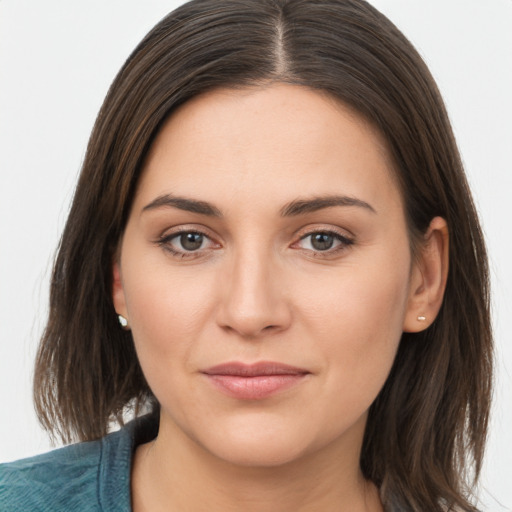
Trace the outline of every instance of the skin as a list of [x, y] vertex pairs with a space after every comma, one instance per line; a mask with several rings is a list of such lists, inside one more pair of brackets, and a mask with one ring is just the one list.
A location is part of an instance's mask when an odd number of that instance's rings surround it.
[[[256, 511], [296, 511], [382, 510], [376, 487], [363, 479], [358, 463], [368, 410], [388, 376], [403, 331], [418, 331], [431, 325], [441, 304], [447, 274], [447, 231], [444, 219], [433, 219], [416, 259], [412, 260], [402, 200], [386, 146], [378, 132], [356, 114], [326, 95], [296, 85], [274, 84], [267, 87], [214, 91], [187, 102], [168, 120], [153, 145], [137, 191], [114, 269], [113, 299], [117, 312], [129, 320], [142, 370], [161, 405], [160, 432], [155, 441], [137, 448], [132, 473], [133, 510]], [[202, 372], [205, 368], [231, 361], [245, 362], [274, 361], [306, 369], [310, 373], [295, 386], [260, 400], [238, 400], [219, 391]], [[369, 205], [337, 205], [291, 216], [280, 214], [290, 202], [334, 195], [354, 198]], [[154, 201], [166, 194], [210, 203], [223, 215], [214, 217], [166, 205], [155, 206]], [[200, 249], [187, 252], [179, 242], [182, 231], [197, 231], [205, 234]], [[335, 232], [332, 249], [318, 250], [310, 233]]]

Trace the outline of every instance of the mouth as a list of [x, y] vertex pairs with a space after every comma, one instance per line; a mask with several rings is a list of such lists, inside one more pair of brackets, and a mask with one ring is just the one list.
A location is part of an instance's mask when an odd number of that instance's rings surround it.
[[238, 362], [231, 362], [222, 364], [206, 369], [201, 372], [217, 390], [231, 397], [243, 400], [260, 400], [280, 392], [287, 390], [301, 382], [310, 372], [305, 369], [292, 366], [281, 363], [264, 361], [253, 364], [246, 364]]

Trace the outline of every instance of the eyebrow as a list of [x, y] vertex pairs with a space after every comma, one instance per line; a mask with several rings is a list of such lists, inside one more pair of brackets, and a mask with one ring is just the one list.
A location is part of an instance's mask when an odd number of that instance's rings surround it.
[[170, 194], [165, 194], [158, 197], [143, 208], [142, 212], [163, 207], [173, 207], [178, 209], [212, 217], [223, 217], [221, 211], [209, 203], [207, 202], [181, 197], [174, 196]]
[[330, 196], [314, 197], [310, 199], [301, 199], [290, 202], [283, 207], [280, 212], [282, 217], [295, 216], [305, 214], [317, 211], [322, 209], [339, 206], [348, 207], [358, 207], [366, 209], [375, 214], [376, 210], [368, 203], [362, 200], [348, 196], [332, 195]]
[[[301, 215], [314, 212], [319, 210], [338, 206], [349, 207], [358, 207], [363, 208], [373, 213], [376, 213], [375, 209], [368, 203], [362, 200], [348, 196], [333, 195], [331, 196], [314, 197], [309, 199], [298, 199], [286, 204], [280, 211], [281, 217], [288, 217]], [[171, 194], [163, 194], [152, 201], [143, 208], [142, 212], [164, 207], [171, 207], [211, 217], [223, 217], [222, 212], [216, 207], [208, 202], [182, 197], [175, 196]]]

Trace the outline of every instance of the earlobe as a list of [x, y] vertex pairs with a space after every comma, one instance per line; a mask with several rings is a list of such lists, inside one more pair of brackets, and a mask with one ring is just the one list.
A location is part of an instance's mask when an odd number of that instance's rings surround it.
[[449, 261], [449, 235], [446, 221], [440, 217], [435, 217], [431, 222], [429, 228], [425, 234], [423, 244], [419, 249], [417, 259], [414, 265], [411, 276], [409, 298], [403, 328], [404, 332], [419, 332], [430, 326], [434, 321], [442, 305], [448, 273]]
[[123, 328], [127, 327], [128, 323], [128, 316], [127, 311], [124, 291], [121, 274], [120, 266], [118, 262], [114, 262], [112, 270], [112, 296], [114, 307], [118, 315], [122, 316], [126, 321], [126, 325], [121, 324]]

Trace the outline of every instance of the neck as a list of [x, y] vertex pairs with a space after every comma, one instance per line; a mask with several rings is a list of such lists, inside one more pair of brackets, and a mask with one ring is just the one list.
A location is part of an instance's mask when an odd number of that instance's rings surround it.
[[359, 468], [359, 454], [360, 444], [334, 442], [311, 454], [307, 454], [290, 462], [274, 466], [252, 466], [235, 464], [218, 458], [179, 431], [161, 422], [159, 434], [155, 441], [137, 447], [132, 473], [132, 499], [134, 512], [173, 510], [224, 512], [238, 511], [261, 512], [276, 509], [276, 503], [281, 512], [311, 512], [321, 510], [325, 512], [348, 510], [352, 512], [382, 512], [377, 489], [373, 484], [365, 480]]

